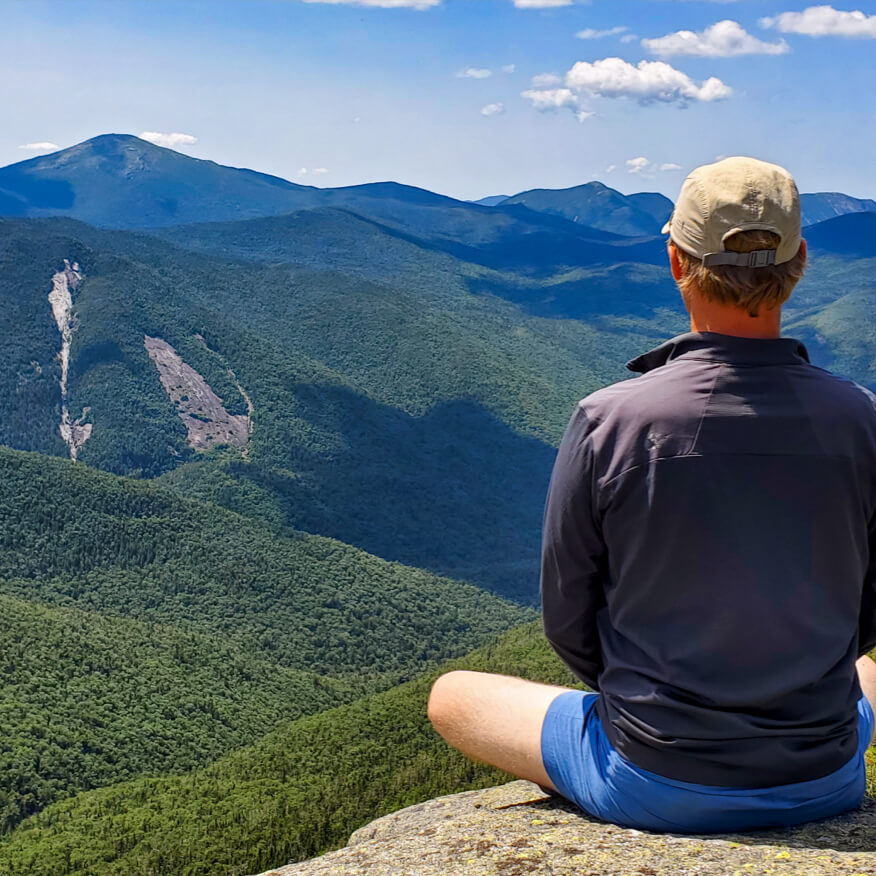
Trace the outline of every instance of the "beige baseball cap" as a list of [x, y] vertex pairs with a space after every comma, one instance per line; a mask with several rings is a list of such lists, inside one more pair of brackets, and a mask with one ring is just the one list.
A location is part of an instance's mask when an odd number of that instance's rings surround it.
[[[731, 265], [749, 267], [759, 267], [788, 262], [797, 255], [801, 241], [801, 217], [799, 193], [791, 175], [782, 167], [749, 157], [732, 157], [695, 169], [685, 180], [670, 220], [662, 229], [682, 250], [703, 261], [704, 266]], [[748, 230], [763, 230], [775, 232], [781, 239], [777, 250], [762, 250], [744, 254], [725, 251], [724, 242], [733, 234]]]

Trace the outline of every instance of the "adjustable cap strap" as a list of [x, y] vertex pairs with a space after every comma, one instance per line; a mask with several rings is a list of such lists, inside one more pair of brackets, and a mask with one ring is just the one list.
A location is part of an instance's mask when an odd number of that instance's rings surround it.
[[744, 267], [762, 267], [776, 264], [777, 250], [760, 250], [747, 253], [726, 252], [708, 253], [703, 257], [703, 266], [708, 267], [726, 265]]

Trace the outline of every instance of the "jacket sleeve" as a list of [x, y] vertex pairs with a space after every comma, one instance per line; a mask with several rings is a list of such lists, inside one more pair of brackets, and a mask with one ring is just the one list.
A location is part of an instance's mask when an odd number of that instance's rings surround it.
[[868, 569], [864, 579], [859, 620], [858, 657], [866, 655], [876, 647], [876, 513], [870, 522], [869, 535], [869, 560]]
[[587, 416], [579, 404], [562, 440], [552, 474], [544, 513], [540, 589], [544, 630], [549, 643], [574, 674], [593, 690], [598, 690], [598, 678], [604, 666], [596, 620], [598, 611], [606, 604], [603, 585], [606, 575], [606, 551], [600, 529], [594, 498], [595, 471]]

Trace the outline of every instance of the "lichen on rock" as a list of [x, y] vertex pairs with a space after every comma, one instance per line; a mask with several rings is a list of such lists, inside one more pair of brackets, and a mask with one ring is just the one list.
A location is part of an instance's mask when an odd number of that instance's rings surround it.
[[876, 800], [868, 797], [860, 809], [836, 817], [791, 828], [705, 836], [666, 834], [622, 828], [591, 817], [528, 782], [518, 781], [499, 787], [438, 798], [385, 816], [356, 831], [345, 848], [311, 860], [273, 870], [261, 876], [510, 876], [763, 876], [876, 876]]

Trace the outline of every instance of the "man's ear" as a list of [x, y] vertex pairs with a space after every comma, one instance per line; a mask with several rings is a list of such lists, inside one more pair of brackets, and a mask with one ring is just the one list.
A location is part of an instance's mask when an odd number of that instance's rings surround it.
[[801, 239], [800, 247], [798, 251], [804, 262], [804, 264], [807, 260], [807, 256], [808, 250], [807, 243], [805, 239]]
[[685, 274], [685, 271], [678, 254], [678, 250], [675, 244], [670, 240], [667, 245], [667, 249], [670, 263], [671, 271], [674, 279], [679, 282]]

